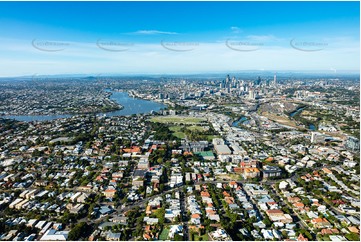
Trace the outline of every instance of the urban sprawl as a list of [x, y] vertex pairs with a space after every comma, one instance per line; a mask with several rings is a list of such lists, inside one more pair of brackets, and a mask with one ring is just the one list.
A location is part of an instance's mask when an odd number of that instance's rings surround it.
[[[280, 75], [240, 77], [223, 76], [219, 78], [143, 77], [104, 77], [42, 79], [0, 80], [0, 240], [45, 241], [64, 240], [117, 240], [228, 241], [235, 240], [360, 241], [360, 157], [359, 152], [360, 111], [359, 107], [360, 89], [358, 77], [311, 77], [294, 74], [291, 78]], [[146, 99], [166, 105], [164, 109], [124, 116], [107, 116], [105, 112], [123, 109], [122, 104], [111, 99], [112, 92], [128, 92], [130, 98]], [[7, 115], [68, 115], [69, 117], [50, 120], [25, 122], [6, 118]]]

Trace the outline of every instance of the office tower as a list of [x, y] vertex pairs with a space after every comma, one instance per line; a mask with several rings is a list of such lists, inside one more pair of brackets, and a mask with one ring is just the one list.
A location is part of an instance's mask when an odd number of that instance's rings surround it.
[[273, 80], [271, 84], [273, 85], [271, 86], [276, 86], [277, 82], [277, 77], [275, 72]]
[[260, 85], [261, 81], [261, 79], [259, 75], [256, 81], [255, 79], [254, 85], [255, 84], [256, 85]]
[[254, 100], [256, 96], [256, 94], [254, 90], [252, 88], [250, 91], [249, 89], [249, 94], [248, 98], [252, 100]]

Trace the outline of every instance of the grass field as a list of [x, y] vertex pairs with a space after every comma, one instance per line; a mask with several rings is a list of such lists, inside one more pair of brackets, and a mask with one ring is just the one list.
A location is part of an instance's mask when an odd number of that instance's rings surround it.
[[200, 131], [200, 132], [208, 130], [207, 129], [207, 127], [198, 126], [192, 125], [194, 126], [188, 126], [187, 129], [193, 131]]
[[203, 121], [207, 121], [206, 120], [205, 118], [199, 118], [183, 116], [163, 116], [159, 117], [154, 117], [150, 119], [151, 122], [168, 123], [173, 123], [190, 124], [197, 124]]
[[162, 240], [167, 240], [168, 239], [169, 229], [166, 228], [165, 227], [159, 236], [159, 239]]
[[220, 175], [216, 175], [216, 179], [219, 180], [225, 179], [230, 181], [234, 180], [239, 181], [237, 180], [242, 180], [244, 179], [240, 176], [242, 175], [236, 174], [224, 174]]
[[288, 117], [278, 116], [274, 114], [267, 112], [263, 112], [259, 115], [266, 117], [271, 120], [278, 123], [292, 127], [299, 129], [301, 129], [300, 127], [296, 125], [294, 121], [290, 120]]
[[[174, 132], [173, 135], [181, 139], [184, 139], [186, 136], [184, 132], [180, 131], [183, 127], [191, 131], [198, 131], [202, 132], [207, 130], [210, 127], [206, 126], [206, 127], [201, 126], [193, 125], [191, 126], [170, 126], [169, 129]], [[217, 135], [210, 135], [206, 137], [208, 138], [207, 139], [211, 141], [213, 138], [220, 137]]]
[[180, 132], [181, 127], [179, 126], [172, 126], [168, 128], [175, 133], [172, 134], [178, 138], [182, 139], [185, 138], [185, 134], [182, 132]]
[[174, 132], [180, 132], [180, 131], [182, 127], [183, 126], [170, 126], [169, 129]]
[[209, 142], [210, 140], [210, 142], [215, 138], [221, 138], [221, 136], [219, 135], [208, 135], [207, 138]]
[[200, 238], [202, 238], [202, 241], [209, 241], [209, 238], [207, 234], [201, 235], [203, 236], [197, 236], [199, 235], [195, 234], [194, 239], [194, 241], [200, 241]]

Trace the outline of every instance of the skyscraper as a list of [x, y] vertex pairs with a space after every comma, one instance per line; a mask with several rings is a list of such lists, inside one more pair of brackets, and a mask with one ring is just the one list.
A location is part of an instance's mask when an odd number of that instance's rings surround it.
[[276, 85], [277, 84], [277, 80], [276, 73], [274, 76], [273, 85]]
[[249, 94], [248, 98], [252, 100], [254, 100], [256, 98], [256, 94], [255, 90], [251, 89], [249, 90]]
[[226, 82], [227, 84], [230, 80], [230, 76], [228, 74], [226, 78]]
[[261, 77], [259, 75], [256, 81], [255, 79], [254, 85], [255, 84], [256, 85], [260, 85], [261, 81]]

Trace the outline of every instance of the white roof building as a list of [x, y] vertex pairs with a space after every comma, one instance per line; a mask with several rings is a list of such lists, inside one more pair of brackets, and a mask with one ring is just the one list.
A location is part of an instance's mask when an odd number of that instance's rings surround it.
[[40, 240], [41, 241], [65, 241], [67, 240], [69, 231], [57, 231], [53, 229], [48, 229], [50, 230], [47, 230], [45, 234], [44, 234]]
[[285, 181], [281, 181], [279, 185], [280, 190], [281, 189], [285, 189], [288, 185], [289, 184]]

